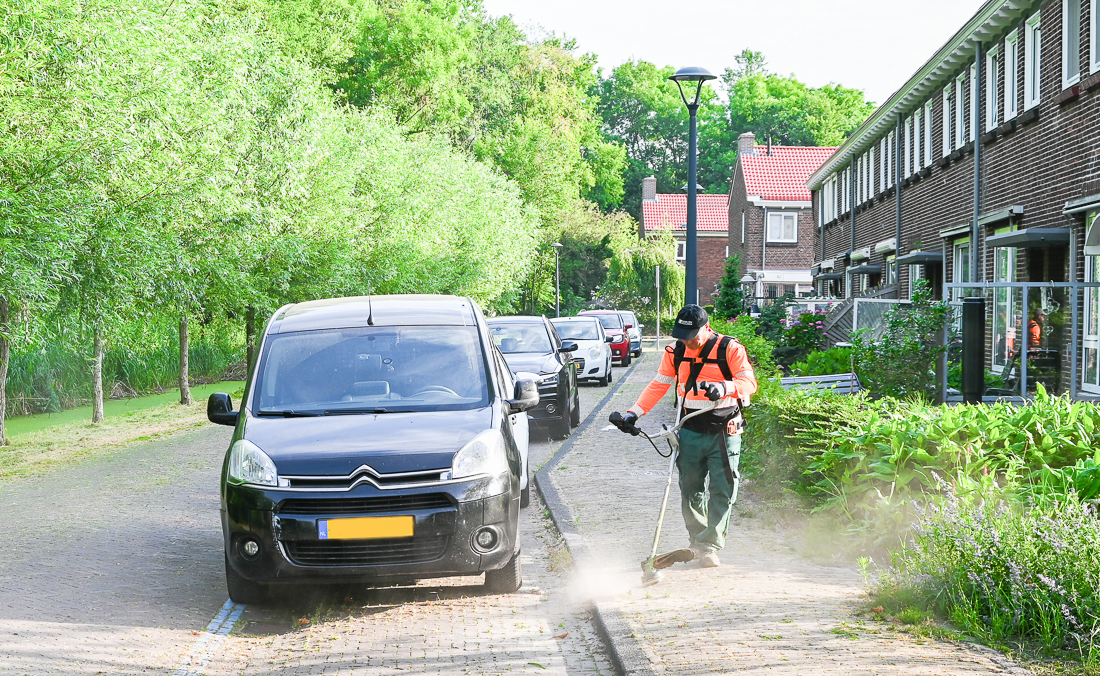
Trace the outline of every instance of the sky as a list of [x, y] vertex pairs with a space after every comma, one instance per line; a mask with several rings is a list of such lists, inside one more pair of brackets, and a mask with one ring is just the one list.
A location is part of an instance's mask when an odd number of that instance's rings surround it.
[[717, 75], [735, 65], [734, 57], [746, 48], [764, 53], [770, 72], [794, 76], [813, 87], [834, 83], [863, 90], [868, 100], [881, 104], [925, 63], [984, 3], [980, 0], [772, 0], [693, 0], [689, 3], [616, 0], [482, 0], [491, 16], [511, 15], [516, 24], [532, 35], [532, 28], [577, 39], [579, 52], [596, 53], [605, 72], [628, 60], [645, 60], [661, 66], [702, 66]]

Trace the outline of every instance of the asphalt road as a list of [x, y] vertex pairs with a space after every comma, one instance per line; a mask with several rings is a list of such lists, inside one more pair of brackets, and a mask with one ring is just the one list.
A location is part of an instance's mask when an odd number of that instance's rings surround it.
[[[518, 594], [497, 596], [482, 593], [479, 577], [432, 580], [407, 588], [308, 587], [292, 598], [266, 607], [228, 608], [236, 623], [221, 623], [223, 637], [207, 630], [226, 602], [218, 503], [218, 476], [231, 429], [211, 425], [170, 439], [137, 445], [39, 477], [0, 483], [0, 674], [377, 673], [531, 672], [602, 673], [611, 672], [587, 615], [570, 595], [568, 577], [555, 557], [559, 547], [535, 498], [521, 519], [526, 583]], [[539, 466], [561, 445], [535, 433], [531, 445], [531, 469]], [[581, 393], [582, 417], [611, 389], [583, 385]]]

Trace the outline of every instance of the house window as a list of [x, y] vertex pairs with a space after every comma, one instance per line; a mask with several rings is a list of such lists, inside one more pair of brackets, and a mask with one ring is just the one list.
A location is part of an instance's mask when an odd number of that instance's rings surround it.
[[949, 86], [944, 88], [942, 95], [942, 155], [947, 156], [952, 150], [952, 116], [951, 87]]
[[1024, 104], [1024, 110], [1030, 109], [1040, 103], [1041, 49], [1041, 13], [1037, 13], [1027, 20], [1025, 27], [1025, 41]]
[[868, 200], [872, 200], [876, 193], [874, 188], [875, 180], [875, 148], [872, 146], [867, 155], [869, 164], [868, 169], [867, 176], [869, 188], [868, 195]]
[[915, 282], [922, 279], [923, 266], [919, 265], [910, 265], [908, 270], [909, 274], [908, 283], [908, 298], [911, 300], [915, 292]]
[[1013, 119], [1018, 113], [1018, 104], [1019, 86], [1018, 82], [1019, 70], [1019, 47], [1017, 31], [1012, 31], [1005, 40], [1004, 116], [1005, 120]]
[[[1015, 289], [1007, 288], [993, 288], [993, 348], [992, 371], [999, 372], [1009, 363], [1017, 347], [1017, 333], [1015, 323], [1016, 304]], [[1016, 249], [1009, 247], [996, 247], [993, 253], [993, 282], [1014, 282], [1016, 267]], [[1001, 234], [1010, 231], [1014, 228], [1001, 228], [994, 233]]]
[[684, 262], [686, 259], [686, 242], [677, 240], [676, 245], [675, 260], [677, 261]]
[[917, 151], [916, 143], [919, 136], [918, 125], [917, 119], [912, 115], [905, 123], [905, 141], [906, 145], [905, 162], [903, 169], [903, 173], [907, 177], [912, 175], [914, 168], [914, 162]]
[[1000, 53], [998, 48], [993, 48], [987, 53], [986, 64], [986, 129], [991, 130], [999, 126], [999, 105], [1000, 101], [999, 90], [999, 71]]
[[[970, 282], [970, 242], [969, 238], [963, 238], [956, 241], [954, 246], [953, 277], [953, 282]], [[964, 296], [964, 289], [958, 288], [952, 289], [952, 300], [956, 301], [961, 300]]]
[[885, 256], [884, 277], [884, 285], [890, 285], [897, 284], [898, 280], [898, 269], [896, 261], [896, 254]]
[[979, 84], [977, 74], [977, 65], [973, 63], [970, 67], [970, 83], [968, 129], [968, 140], [974, 141], [979, 124], [977, 116], [977, 105], [979, 94]]
[[886, 157], [888, 186], [893, 186], [895, 181], [895, 169], [897, 160], [896, 153], [897, 148], [895, 140], [895, 132], [891, 131], [888, 136], [887, 147], [888, 148]]
[[1089, 35], [1090, 73], [1100, 70], [1100, 37], [1100, 16], [1097, 15], [1100, 10], [1100, 0], [1090, 0], [1090, 10], [1089, 14], [1090, 18]]
[[1062, 83], [1063, 89], [1073, 85], [1080, 81], [1080, 56], [1081, 0], [1063, 0], [1062, 62]]
[[[1085, 289], [1083, 345], [1082, 389], [1100, 394], [1100, 288]], [[1085, 255], [1085, 282], [1100, 282], [1100, 256]], [[1089, 212], [1086, 218], [1086, 241], [1093, 241], [1095, 236], [1094, 229], [1100, 228], [1100, 212]]]
[[880, 163], [880, 183], [881, 189], [884, 193], [888, 189], [887, 168], [889, 159], [888, 158], [888, 140], [885, 136], [880, 142], [880, 155], [882, 159]]
[[788, 213], [768, 213], [768, 242], [783, 243], [797, 243], [797, 215]]
[[955, 148], [961, 148], [965, 143], [965, 85], [966, 75], [963, 73], [956, 77], [954, 94], [955, 104], [955, 109], [954, 113], [955, 121], [954, 137], [955, 143]]
[[924, 128], [925, 132], [923, 145], [924, 153], [923, 167], [931, 166], [933, 159], [933, 103], [930, 99], [925, 105], [924, 110]]

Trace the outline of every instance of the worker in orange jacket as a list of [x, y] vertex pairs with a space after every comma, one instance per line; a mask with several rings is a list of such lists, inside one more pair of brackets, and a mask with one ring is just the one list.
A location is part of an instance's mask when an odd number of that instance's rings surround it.
[[672, 334], [678, 342], [665, 348], [657, 374], [622, 419], [626, 427], [633, 427], [639, 416], [651, 411], [675, 383], [681, 417], [717, 402], [713, 410], [686, 421], [679, 433], [679, 454], [677, 461], [682, 512], [689, 537], [691, 558], [698, 559], [703, 567], [719, 566], [718, 551], [723, 548], [733, 505], [737, 497], [743, 420], [742, 409], [757, 389], [755, 374], [744, 347], [737, 340], [712, 332], [706, 311], [698, 305], [687, 305], [678, 314]]

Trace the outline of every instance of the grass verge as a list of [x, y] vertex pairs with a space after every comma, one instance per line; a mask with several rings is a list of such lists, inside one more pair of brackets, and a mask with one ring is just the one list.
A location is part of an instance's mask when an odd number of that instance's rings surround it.
[[15, 436], [9, 446], [0, 447], [0, 480], [38, 475], [72, 462], [105, 454], [132, 444], [166, 437], [207, 424], [205, 401], [197, 400], [194, 404], [185, 407], [175, 403], [140, 409], [108, 418], [96, 425], [86, 422], [73, 422]]

